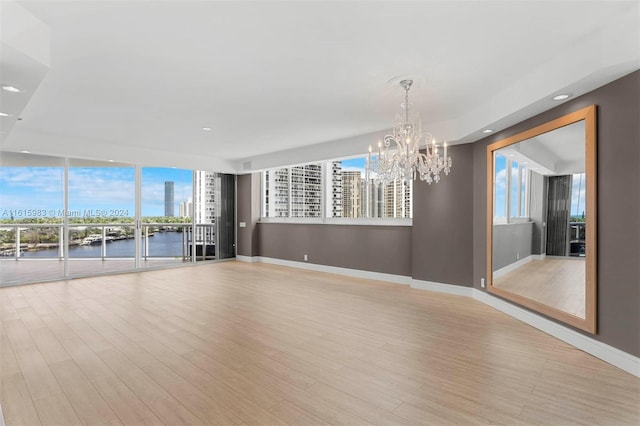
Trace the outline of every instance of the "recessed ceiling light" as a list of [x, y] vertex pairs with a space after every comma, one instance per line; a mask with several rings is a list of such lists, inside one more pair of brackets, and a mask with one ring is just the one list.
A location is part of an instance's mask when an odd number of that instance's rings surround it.
[[9, 115], [9, 114], [2, 112], [0, 112], [0, 116], [4, 117], [8, 117]]
[[481, 132], [485, 134], [491, 133], [495, 130], [492, 129], [486, 129]]
[[202, 130], [205, 131], [210, 131], [213, 129], [209, 127], [203, 127]]
[[13, 86], [8, 85], [4, 85], [3, 84], [2, 89], [9, 92], [16, 93], [20, 92], [20, 89], [17, 88]]
[[568, 94], [561, 94], [554, 96], [552, 99], [556, 101], [564, 100], [569, 98], [572, 95]]
[[30, 153], [30, 151], [26, 150], [21, 150], [20, 153]]
[[114, 160], [110, 159], [109, 158], [108, 162], [114, 162]]

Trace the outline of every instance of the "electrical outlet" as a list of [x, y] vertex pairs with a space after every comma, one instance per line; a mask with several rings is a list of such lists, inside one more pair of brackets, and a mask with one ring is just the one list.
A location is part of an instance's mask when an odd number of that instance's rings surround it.
[[521, 259], [520, 258], [520, 253], [517, 253], [517, 260]]
[[485, 288], [485, 279], [483, 278], [481, 278], [480, 283], [481, 283], [481, 287], [484, 288]]
[[306, 254], [304, 254], [304, 261], [308, 261], [308, 255]]

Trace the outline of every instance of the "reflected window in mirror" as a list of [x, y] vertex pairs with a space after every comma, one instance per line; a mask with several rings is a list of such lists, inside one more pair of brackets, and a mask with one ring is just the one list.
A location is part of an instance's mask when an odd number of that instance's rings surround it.
[[526, 161], [519, 161], [513, 158], [513, 154], [503, 155], [494, 151], [494, 223], [498, 224], [523, 222], [529, 220], [529, 193], [528, 193], [530, 174]]
[[579, 257], [585, 257], [586, 253], [586, 195], [585, 186], [586, 178], [585, 173], [572, 174], [571, 210], [570, 219], [570, 256]]

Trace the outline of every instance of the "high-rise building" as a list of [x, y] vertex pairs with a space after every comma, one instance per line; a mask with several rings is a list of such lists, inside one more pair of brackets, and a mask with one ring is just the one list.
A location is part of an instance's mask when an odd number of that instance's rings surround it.
[[[385, 217], [384, 213], [385, 207], [384, 188], [382, 184], [376, 185], [373, 179], [369, 179], [368, 185], [362, 184], [362, 199], [365, 206], [367, 202], [369, 207], [368, 212], [365, 211], [366, 217], [377, 218]], [[368, 198], [364, 195], [368, 189]]]
[[264, 182], [265, 186], [265, 196], [264, 215], [267, 217], [289, 217], [289, 168], [282, 168], [280, 169], [270, 170], [265, 172], [265, 178]]
[[264, 176], [265, 196], [264, 213], [266, 217], [322, 217], [322, 164], [308, 164], [306, 165], [266, 171]]
[[307, 164], [307, 165], [291, 167], [291, 189], [290, 193], [291, 201], [291, 212], [290, 217], [322, 217], [322, 168], [321, 164]]
[[174, 181], [165, 181], [164, 204], [164, 217], [174, 217]]
[[327, 178], [329, 182], [326, 188], [327, 194], [329, 194], [326, 198], [328, 203], [329, 201], [331, 208], [330, 217], [343, 217], [342, 196], [342, 165], [341, 161], [334, 161], [330, 163], [329, 174]]
[[395, 181], [385, 186], [384, 191], [384, 217], [393, 218], [409, 218], [411, 211], [411, 181]]
[[193, 204], [192, 199], [190, 196], [187, 201], [184, 201], [179, 204], [179, 216], [183, 218], [192, 217], [193, 217]]
[[194, 171], [194, 187], [195, 199], [193, 211], [196, 224], [215, 224], [216, 212], [215, 206], [216, 198], [215, 184], [216, 180], [216, 173], [203, 171]]
[[341, 191], [342, 217], [348, 217], [352, 218], [363, 217], [367, 213], [363, 211], [364, 190], [364, 181], [360, 171], [347, 171], [343, 170], [341, 173]]

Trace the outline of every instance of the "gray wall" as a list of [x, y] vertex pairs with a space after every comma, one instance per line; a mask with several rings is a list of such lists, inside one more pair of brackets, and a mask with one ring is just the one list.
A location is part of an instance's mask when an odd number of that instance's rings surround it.
[[411, 276], [411, 227], [407, 226], [326, 225], [322, 224], [301, 224], [261, 223], [258, 226], [259, 240], [259, 256], [304, 262], [304, 254], [307, 254], [310, 263], [407, 276]]
[[473, 174], [473, 146], [468, 144], [449, 147], [452, 164], [452, 170], [448, 176], [443, 176], [439, 183], [430, 185], [418, 180], [414, 182], [412, 246], [412, 278], [420, 280], [466, 286], [471, 286], [473, 275]]
[[[260, 173], [240, 175], [237, 178], [237, 255], [248, 256], [256, 256], [259, 254], [258, 247], [258, 237], [257, 224], [260, 214]], [[238, 227], [240, 222], [246, 222], [246, 228]]]
[[598, 198], [598, 260], [597, 264], [598, 290], [598, 333], [594, 338], [636, 356], [640, 356], [640, 261], [640, 145], [640, 72], [636, 71], [620, 79], [473, 144], [474, 154], [474, 239], [473, 285], [480, 290], [480, 279], [486, 276], [486, 145], [592, 104], [597, 104]]
[[519, 260], [531, 255], [532, 244], [533, 226], [533, 222], [527, 222], [523, 223], [501, 224], [493, 226], [493, 270], [496, 271]]

